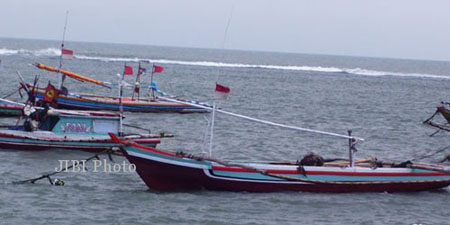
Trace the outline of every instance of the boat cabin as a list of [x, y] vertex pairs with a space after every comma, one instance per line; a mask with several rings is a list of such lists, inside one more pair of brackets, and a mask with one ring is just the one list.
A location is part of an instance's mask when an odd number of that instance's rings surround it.
[[77, 111], [60, 110], [51, 108], [47, 109], [41, 109], [35, 112], [30, 115], [31, 120], [25, 120], [24, 126], [25, 130], [34, 130], [27, 128], [33, 123], [38, 123], [33, 125], [32, 125], [43, 131], [49, 131], [59, 134], [97, 135], [107, 135], [112, 132], [116, 134], [119, 134], [120, 118], [120, 114], [116, 113], [105, 112]]

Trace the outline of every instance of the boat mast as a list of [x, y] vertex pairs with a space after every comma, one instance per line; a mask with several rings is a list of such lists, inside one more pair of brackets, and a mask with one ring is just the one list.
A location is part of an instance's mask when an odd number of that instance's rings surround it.
[[121, 136], [122, 136], [123, 123], [122, 118], [123, 114], [122, 97], [122, 83], [121, 74], [119, 73], [117, 74], [118, 78], [118, 87], [119, 105], [120, 118], [119, 121], [119, 131], [118, 135]]
[[[63, 34], [61, 46], [61, 53], [60, 58], [59, 69], [57, 70], [61, 70], [62, 66], [63, 56], [63, 52], [65, 37], [66, 30], [68, 18], [69, 11], [66, 11], [65, 25], [64, 26]], [[64, 81], [67, 75], [63, 74], [60, 81], [60, 89], [62, 89]]]
[[141, 61], [139, 61], [138, 64], [138, 70], [136, 78], [135, 85], [133, 92], [132, 99], [134, 99], [136, 93], [137, 96], [138, 101], [139, 100], [140, 94], [140, 83], [141, 67]]
[[126, 62], [124, 65], [124, 70], [122, 74], [123, 75], [118, 74], [118, 78], [119, 92], [119, 104], [120, 118], [119, 122], [120, 122], [119, 132], [119, 136], [122, 136], [123, 126], [122, 115], [123, 117], [123, 100], [122, 102], [123, 89], [122, 84], [124, 83], [124, 79], [126, 67]]
[[213, 140], [213, 134], [215, 118], [216, 104], [215, 98], [213, 101], [213, 107], [211, 119], [210, 128], [210, 135], [209, 152], [209, 157], [212, 157]]
[[152, 69], [151, 78], [150, 85], [149, 89], [151, 90], [151, 99], [154, 100], [155, 100], [155, 96], [154, 89], [152, 85], [153, 85], [153, 79], [155, 67], [153, 63], [152, 65]]
[[[352, 138], [353, 139], [348, 139], [349, 143], [349, 165], [350, 167], [354, 167], [354, 163], [355, 159], [354, 155], [356, 152], [357, 151], [355, 147], [356, 141], [356, 139]], [[348, 136], [350, 136], [351, 138], [352, 130], [348, 130]]]

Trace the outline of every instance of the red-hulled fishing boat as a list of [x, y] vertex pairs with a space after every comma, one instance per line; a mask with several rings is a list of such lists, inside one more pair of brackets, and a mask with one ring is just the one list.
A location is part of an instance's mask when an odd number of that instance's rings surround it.
[[[211, 143], [209, 157], [192, 155], [181, 152], [171, 152], [150, 147], [143, 146], [136, 143], [118, 138], [114, 134], [110, 134], [113, 140], [120, 144], [124, 154], [131, 163], [135, 164], [137, 172], [150, 189], [161, 191], [178, 191], [201, 190], [261, 192], [290, 191], [329, 192], [405, 192], [424, 191], [444, 188], [450, 185], [450, 167], [438, 164], [431, 164], [408, 161], [400, 162], [383, 162], [374, 158], [363, 160], [355, 160], [354, 156], [356, 141], [364, 139], [351, 136], [351, 132], [347, 135], [343, 135], [280, 124], [237, 114], [217, 109], [214, 104], [210, 126], [212, 139], [215, 111], [229, 115], [274, 126], [295, 130], [306, 131], [349, 139], [349, 159], [341, 161], [325, 160], [320, 156], [312, 154], [306, 156], [300, 161], [247, 162], [239, 161], [221, 161], [211, 157]], [[215, 96], [226, 97], [230, 89], [217, 84]]]
[[136, 171], [150, 189], [161, 191], [178, 191], [201, 190], [261, 192], [292, 191], [325, 192], [405, 192], [424, 191], [444, 188], [450, 185], [450, 167], [412, 162], [401, 163], [381, 162], [374, 159], [355, 161], [353, 167], [349, 161], [320, 163], [320, 159], [315, 165], [305, 165], [298, 161], [286, 162], [244, 162], [222, 161], [210, 158], [193, 156], [179, 152], [175, 153], [144, 146], [129, 141], [123, 140], [111, 135], [116, 142], [122, 144], [122, 148], [127, 159], [136, 166]]

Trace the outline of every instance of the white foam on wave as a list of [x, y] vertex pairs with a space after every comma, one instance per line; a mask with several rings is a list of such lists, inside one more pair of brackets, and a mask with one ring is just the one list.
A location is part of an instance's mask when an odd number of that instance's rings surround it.
[[61, 54], [61, 50], [60, 49], [52, 48], [40, 49], [36, 50], [24, 49], [12, 49], [0, 48], [0, 55], [21, 55], [40, 56], [58, 56]]
[[119, 58], [102, 57], [84, 56], [78, 55], [74, 57], [79, 59], [90, 60], [96, 60], [108, 62], [137, 62], [141, 60], [147, 60], [153, 63], [166, 64], [172, 64], [194, 66], [216, 67], [239, 68], [269, 69], [280, 70], [302, 71], [334, 73], [341, 73], [358, 75], [367, 76], [390, 76], [405, 77], [428, 78], [446, 79], [450, 79], [450, 76], [442, 75], [427, 74], [417, 73], [406, 73], [383, 71], [370, 70], [358, 68], [341, 68], [335, 67], [313, 66], [293, 66], [275, 65], [253, 64], [230, 63], [206, 61], [185, 61], [162, 59], [149, 59], [129, 58], [117, 57]]
[[[146, 60], [153, 63], [166, 64], [171, 64], [191, 66], [217, 67], [234, 68], [265, 69], [298, 71], [313, 72], [340, 73], [368, 76], [385, 76], [408, 77], [425, 78], [446, 79], [450, 79], [450, 76], [429, 74], [413, 73], [407, 73], [371, 70], [358, 68], [344, 68], [320, 66], [308, 66], [286, 65], [275, 65], [253, 64], [231, 63], [207, 61], [186, 61], [163, 59], [143, 59], [137, 58], [115, 57], [87, 56], [85, 55], [74, 55], [75, 58], [82, 60], [95, 60], [107, 62], [137, 62], [141, 60]], [[37, 50], [21, 49], [12, 49], [0, 48], [0, 55], [17, 55], [48, 56], [58, 56], [61, 54], [61, 50], [56, 48], [49, 48]]]

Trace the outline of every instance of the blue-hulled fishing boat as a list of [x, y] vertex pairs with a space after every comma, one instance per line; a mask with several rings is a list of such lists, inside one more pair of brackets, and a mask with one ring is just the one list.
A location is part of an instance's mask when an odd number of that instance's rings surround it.
[[[206, 103], [204, 103], [195, 101], [185, 100], [171, 96], [167, 96], [179, 101], [176, 103], [164, 100], [156, 96], [143, 98], [138, 96], [134, 97], [123, 97], [121, 98], [109, 96], [105, 96], [90, 94], [60, 93], [57, 98], [58, 105], [55, 107], [62, 109], [91, 110], [103, 110], [120, 111], [120, 105], [122, 105], [122, 111], [139, 112], [174, 113], [197, 113], [208, 112], [208, 110], [187, 103], [195, 103], [207, 107], [212, 107]], [[103, 86], [107, 86], [106, 83], [74, 73], [52, 67], [42, 64], [34, 64], [37, 68], [46, 70], [52, 72], [57, 72], [75, 79], [89, 82]], [[45, 90], [43, 89], [36, 88], [32, 94], [38, 99], [41, 100], [44, 98]], [[152, 93], [156, 91], [155, 89]]]
[[[90, 151], [102, 151], [117, 146], [111, 139], [108, 134], [112, 132], [119, 135], [120, 123], [120, 114], [116, 113], [96, 111], [77, 111], [61, 110], [49, 108], [41, 108], [34, 111], [34, 107], [26, 106], [24, 110], [28, 116], [22, 121], [24, 125], [18, 126], [12, 126], [7, 129], [0, 130], [0, 149], [40, 150], [56, 148], [67, 149], [74, 149]], [[155, 147], [160, 142], [160, 138], [173, 136], [168, 134], [157, 134], [145, 134], [120, 135], [125, 139], [132, 140], [147, 146], [151, 146]]]

